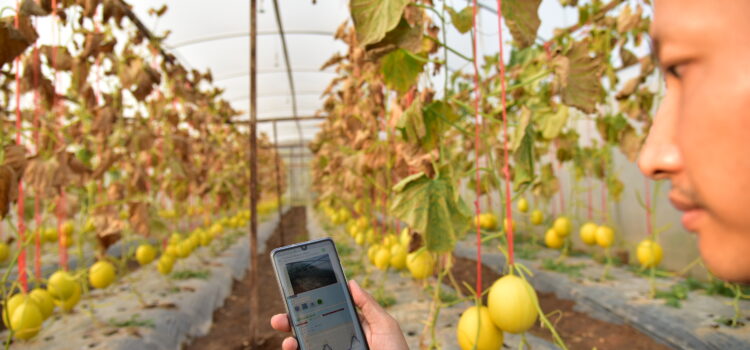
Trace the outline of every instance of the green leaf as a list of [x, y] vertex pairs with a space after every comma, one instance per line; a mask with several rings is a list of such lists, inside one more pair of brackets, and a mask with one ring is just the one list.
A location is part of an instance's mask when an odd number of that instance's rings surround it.
[[567, 121], [569, 113], [568, 107], [564, 105], [559, 105], [557, 111], [553, 114], [549, 114], [543, 121], [542, 130], [542, 134], [545, 139], [550, 140], [556, 138], [560, 133]]
[[428, 250], [435, 252], [445, 252], [452, 251], [458, 239], [464, 234], [470, 223], [471, 213], [468, 207], [458, 195], [450, 178], [440, 177], [433, 179], [427, 177], [423, 172], [406, 178], [394, 187], [395, 197], [390, 209], [393, 215], [407, 223], [410, 227], [424, 236], [425, 245]]
[[409, 24], [403, 17], [398, 24], [393, 30], [389, 31], [383, 39], [375, 43], [365, 46], [370, 55], [376, 59], [380, 55], [384, 55], [395, 49], [400, 48], [416, 53], [421, 51], [423, 44], [423, 34], [422, 26], [418, 24], [413, 26]]
[[533, 127], [530, 123], [526, 128], [524, 136], [517, 151], [514, 152], [515, 163], [513, 168], [514, 172], [514, 187], [517, 192], [524, 186], [532, 182], [534, 178], [534, 136]]
[[387, 32], [394, 28], [398, 24], [404, 10], [411, 0], [350, 0], [350, 11], [356, 30], [359, 44], [364, 46], [368, 44], [377, 42], [384, 38]]
[[423, 70], [424, 62], [417, 59], [403, 49], [398, 49], [385, 56], [382, 60], [381, 67], [381, 71], [384, 76], [385, 83], [390, 88], [403, 93], [409, 90], [412, 86], [416, 84], [417, 79]]
[[450, 15], [451, 21], [456, 29], [462, 34], [466, 33], [472, 29], [473, 25], [473, 6], [468, 6], [459, 12], [456, 12], [453, 8], [449, 7], [446, 8]]
[[555, 60], [556, 85], [560, 88], [560, 93], [564, 104], [576, 107], [586, 113], [591, 113], [595, 112], [596, 103], [602, 100], [604, 95], [601, 81], [601, 77], [604, 70], [604, 65], [600, 57], [591, 57], [589, 54], [589, 40], [585, 39], [574, 44], [570, 51], [564, 56], [558, 56]]
[[503, 16], [514, 40], [520, 48], [525, 48], [531, 46], [534, 42], [536, 38], [538, 29], [541, 23], [538, 12], [541, 0], [506, 0], [502, 2]]
[[531, 119], [531, 111], [526, 106], [522, 106], [521, 110], [519, 123], [515, 129], [512, 140], [512, 152], [515, 153], [521, 144], [521, 142], [526, 134], [526, 130], [529, 123]]

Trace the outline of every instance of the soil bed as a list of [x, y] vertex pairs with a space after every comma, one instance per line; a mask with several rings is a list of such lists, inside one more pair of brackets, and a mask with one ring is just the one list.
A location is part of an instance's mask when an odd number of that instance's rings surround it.
[[[543, 311], [545, 312], [570, 350], [580, 349], [637, 350], [666, 350], [670, 348], [641, 333], [631, 326], [609, 323], [574, 310], [575, 301], [561, 299], [552, 293], [538, 293], [539, 301]], [[474, 287], [476, 283], [476, 261], [459, 257], [456, 257], [452, 271], [459, 285], [463, 286], [463, 281]], [[482, 266], [482, 279], [483, 289], [489, 288], [501, 275], [486, 266]], [[535, 335], [552, 342], [552, 336], [549, 330], [541, 328], [538, 323], [529, 332]], [[563, 314], [549, 314], [558, 310]], [[461, 290], [466, 294], [469, 290]]]
[[[272, 349], [277, 350], [281, 348], [281, 343], [286, 335], [275, 331], [270, 326], [269, 321], [272, 315], [285, 311], [271, 263], [268, 257], [270, 251], [282, 245], [279, 226], [266, 242], [266, 252], [260, 252], [258, 274], [259, 296], [261, 309], [252, 312], [252, 316], [258, 317], [258, 327], [257, 345], [251, 346], [249, 342], [249, 326], [251, 314], [250, 309], [251, 302], [250, 293], [251, 286], [250, 281], [251, 275], [249, 271], [241, 281], [235, 281], [231, 294], [223, 306], [214, 312], [212, 328], [206, 336], [194, 340], [184, 349], [191, 350], [224, 350], [254, 349], [261, 350]], [[306, 221], [306, 211], [304, 207], [293, 207], [283, 217], [284, 245], [307, 240]]]

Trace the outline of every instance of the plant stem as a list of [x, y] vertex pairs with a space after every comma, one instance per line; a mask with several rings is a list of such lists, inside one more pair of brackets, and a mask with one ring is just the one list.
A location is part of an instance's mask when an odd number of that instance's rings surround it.
[[731, 321], [731, 327], [737, 327], [739, 323], [741, 316], [741, 311], [739, 301], [742, 295], [741, 285], [734, 283], [736, 284], [732, 284], [732, 289], [735, 293], [732, 304], [734, 309], [734, 316]]
[[612, 263], [611, 254], [611, 249], [612, 248], [609, 247], [605, 248], [605, 265], [602, 277], [602, 281], [603, 281], [609, 278], [609, 271], [611, 267]]
[[651, 266], [653, 267], [650, 267], [650, 275], [649, 280], [650, 290], [649, 294], [650, 298], [654, 298], [656, 293], [655, 278], [656, 270], [655, 266]]

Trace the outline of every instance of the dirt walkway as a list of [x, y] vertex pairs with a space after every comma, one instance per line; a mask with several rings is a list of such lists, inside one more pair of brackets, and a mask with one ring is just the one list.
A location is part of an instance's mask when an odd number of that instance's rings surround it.
[[[184, 349], [191, 350], [237, 350], [241, 349], [278, 350], [284, 336], [272, 330], [269, 323], [270, 318], [273, 314], [284, 312], [283, 302], [279, 292], [271, 263], [268, 257], [269, 252], [275, 248], [281, 246], [280, 237], [280, 231], [278, 227], [266, 243], [267, 251], [260, 254], [259, 259], [259, 297], [261, 309], [257, 312], [253, 312], [252, 316], [259, 317], [258, 343], [255, 347], [249, 345], [250, 299], [250, 274], [248, 273], [242, 281], [236, 281], [231, 294], [223, 307], [214, 312], [214, 322], [209, 334], [201, 338], [196, 339]], [[306, 222], [306, 213], [304, 207], [296, 207], [289, 210], [283, 217], [285, 244], [303, 241], [307, 239]]]

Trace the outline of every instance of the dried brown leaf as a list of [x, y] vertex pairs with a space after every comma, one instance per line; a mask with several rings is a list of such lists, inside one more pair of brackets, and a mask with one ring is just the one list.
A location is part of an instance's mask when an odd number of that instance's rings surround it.
[[34, 0], [23, 0], [20, 7], [20, 13], [25, 16], [47, 16], [50, 12], [45, 9], [41, 6]]
[[28, 16], [21, 15], [19, 18], [19, 29], [15, 28], [14, 17], [5, 17], [0, 20], [0, 49], [0, 67], [12, 61], [16, 57], [23, 53], [29, 46], [37, 40], [38, 35], [31, 22]]
[[4, 149], [4, 159], [2, 165], [7, 165], [11, 167], [18, 178], [23, 177], [24, 172], [27, 166], [26, 148], [20, 145], [13, 144], [7, 145]]
[[8, 213], [11, 206], [12, 202], [16, 200], [18, 193], [18, 180], [14, 171], [9, 165], [0, 166], [0, 217], [5, 218]]
[[53, 46], [45, 45], [40, 48], [40, 52], [46, 56], [50, 66], [51, 67], [56, 70], [69, 71], [71, 70], [73, 66], [74, 60], [72, 56], [69, 52], [67, 48], [63, 46]]

